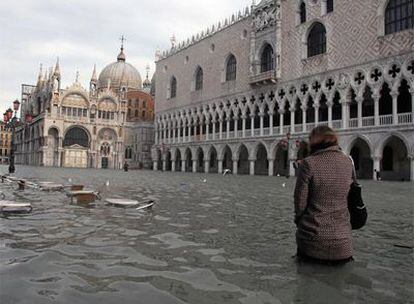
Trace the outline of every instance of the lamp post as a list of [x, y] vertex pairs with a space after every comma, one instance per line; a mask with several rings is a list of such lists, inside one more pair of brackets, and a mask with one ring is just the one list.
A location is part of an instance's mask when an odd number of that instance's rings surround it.
[[287, 170], [286, 177], [287, 178], [291, 177], [290, 176], [289, 156], [290, 148], [291, 133], [289, 131], [286, 135], [286, 138], [281, 139], [281, 141], [280, 141], [283, 147], [285, 147], [287, 152], [286, 157], [285, 166]]
[[[15, 128], [19, 123], [19, 121], [17, 117], [17, 110], [18, 112], [20, 106], [20, 102], [16, 99], [13, 103], [13, 111], [10, 107], [3, 115], [4, 115], [4, 121], [6, 130], [7, 129], [11, 129], [12, 131], [11, 146], [10, 152], [9, 169], [8, 169], [10, 174], [14, 173], [15, 171], [14, 158], [14, 146]], [[14, 110], [14, 118], [13, 116], [13, 112]]]

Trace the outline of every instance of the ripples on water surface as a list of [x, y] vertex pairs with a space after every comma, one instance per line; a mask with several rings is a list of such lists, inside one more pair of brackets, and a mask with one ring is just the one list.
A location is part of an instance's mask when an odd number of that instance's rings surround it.
[[[114, 208], [99, 202], [92, 209], [71, 204], [64, 194], [31, 190], [20, 191], [0, 183], [0, 189], [9, 198], [31, 202], [35, 212], [25, 216], [0, 217], [0, 303], [213, 303], [411, 303], [413, 299], [413, 251], [396, 245], [413, 246], [413, 206], [414, 188], [412, 183], [384, 183], [364, 182], [364, 193], [370, 212], [369, 225], [361, 231], [355, 233], [356, 262], [341, 268], [297, 265], [292, 257], [295, 253], [294, 228], [292, 221], [292, 193], [295, 179], [287, 180], [278, 178], [170, 173], [166, 174], [141, 171], [131, 172], [17, 167], [17, 176], [31, 177], [38, 180], [66, 183], [71, 177], [74, 183], [83, 183], [94, 189], [100, 188], [109, 179], [110, 183], [108, 196], [134, 199], [153, 198], [158, 202], [152, 213], [139, 213], [129, 209]], [[0, 172], [7, 172], [7, 167], [0, 167]]]

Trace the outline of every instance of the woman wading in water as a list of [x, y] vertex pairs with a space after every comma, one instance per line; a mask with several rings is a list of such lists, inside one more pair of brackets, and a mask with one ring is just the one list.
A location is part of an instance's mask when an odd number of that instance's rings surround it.
[[310, 145], [311, 155], [302, 161], [299, 167], [299, 172], [294, 193], [295, 221], [297, 228], [296, 236], [298, 261], [302, 261], [333, 265], [344, 264], [352, 260], [353, 250], [350, 219], [347, 198], [353, 179], [353, 164], [350, 158], [342, 152], [338, 145], [338, 139], [336, 134], [330, 127], [320, 126], [312, 130], [310, 137]]

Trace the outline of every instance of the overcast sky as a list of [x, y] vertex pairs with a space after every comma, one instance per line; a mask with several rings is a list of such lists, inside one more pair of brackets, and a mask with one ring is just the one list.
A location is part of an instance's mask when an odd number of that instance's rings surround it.
[[137, 68], [144, 80], [146, 64], [151, 66], [151, 76], [155, 69], [154, 56], [157, 46], [162, 50], [170, 48], [170, 38], [174, 32], [179, 42], [240, 10], [251, 4], [251, 0], [152, 0], [146, 1], [134, 0], [0, 0], [0, 110], [4, 112], [14, 99], [20, 99], [21, 91], [21, 84], [35, 84], [41, 62], [44, 69], [54, 65], [58, 56], [60, 60], [63, 87], [70, 85], [75, 79], [76, 71], [80, 72], [80, 81], [87, 89], [95, 62], [99, 73], [108, 64], [116, 60], [120, 45], [119, 37], [123, 34], [126, 38], [125, 51], [127, 60]]

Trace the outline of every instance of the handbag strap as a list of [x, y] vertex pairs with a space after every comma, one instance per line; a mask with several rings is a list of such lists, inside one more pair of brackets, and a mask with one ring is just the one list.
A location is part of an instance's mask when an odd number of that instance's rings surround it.
[[354, 161], [352, 157], [348, 155], [344, 152], [343, 151], [344, 155], [345, 155], [351, 160], [352, 166], [352, 178], [355, 183], [357, 183], [356, 172]]

